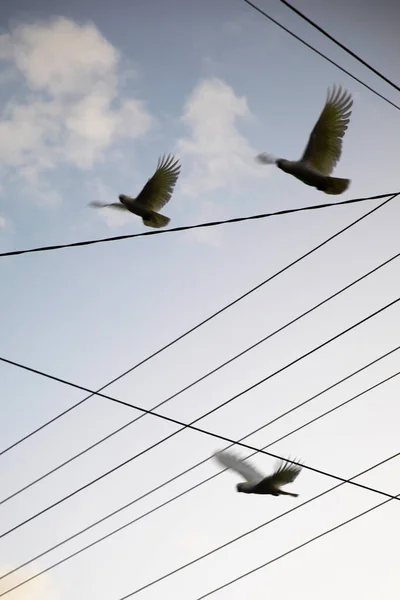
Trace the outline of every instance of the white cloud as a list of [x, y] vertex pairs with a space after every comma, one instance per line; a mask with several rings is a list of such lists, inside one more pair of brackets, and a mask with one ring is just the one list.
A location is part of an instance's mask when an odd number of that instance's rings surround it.
[[143, 102], [133, 98], [121, 100], [118, 93], [120, 81], [125, 81], [119, 67], [120, 58], [117, 50], [101, 34], [93, 24], [78, 24], [66, 18], [58, 17], [47, 22], [19, 25], [10, 32], [0, 36], [0, 60], [9, 64], [23, 80], [26, 86], [26, 98], [11, 101], [4, 107], [0, 120], [0, 163], [10, 171], [31, 182], [43, 171], [65, 164], [72, 165], [81, 169], [89, 169], [106, 157], [106, 153], [114, 143], [123, 138], [135, 139], [146, 134], [152, 124], [152, 119]]
[[79, 25], [73, 21], [63, 17], [57, 17], [50, 21], [34, 24], [23, 24], [18, 26], [9, 34], [0, 35], [0, 58], [13, 62], [15, 66], [24, 76], [29, 86], [35, 90], [45, 91], [54, 96], [62, 94], [80, 94], [84, 92], [90, 92], [92, 85], [97, 81], [112, 80], [115, 76], [115, 71], [119, 57], [117, 51], [101, 34], [93, 24]]
[[7, 224], [7, 222], [6, 218], [0, 215], [0, 229], [5, 229]]
[[203, 79], [194, 89], [185, 105], [181, 119], [189, 131], [189, 135], [178, 141], [179, 153], [192, 159], [192, 167], [189, 175], [181, 179], [181, 189], [183, 193], [196, 196], [217, 189], [229, 189], [236, 192], [243, 177], [265, 177], [267, 171], [257, 168], [255, 161], [256, 151], [238, 129], [237, 124], [238, 118], [249, 121], [252, 117], [246, 98], [236, 95], [232, 87], [218, 78]]

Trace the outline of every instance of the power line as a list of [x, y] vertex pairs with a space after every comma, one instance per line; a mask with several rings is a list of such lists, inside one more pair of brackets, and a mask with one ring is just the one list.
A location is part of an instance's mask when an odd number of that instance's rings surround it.
[[[20, 583], [19, 587], [48, 572], [116, 534], [185, 495], [228, 470], [225, 468], [192, 486], [121, 526], [117, 528], [60, 560], [47, 567]], [[6, 578], [72, 540], [127, 508], [180, 477], [198, 466], [206, 462], [211, 458], [207, 458], [153, 489], [86, 527], [9, 571], [0, 577], [0, 580]], [[299, 426], [277, 439], [263, 447], [262, 450], [270, 447], [319, 420], [367, 393], [400, 375], [400, 371], [373, 385], [329, 410]], [[384, 355], [339, 381], [266, 424], [243, 437], [239, 442], [251, 436], [275, 422], [287, 414], [294, 411], [363, 370], [369, 367], [390, 354], [400, 349], [400, 346]], [[258, 453], [253, 451], [245, 460]], [[352, 479], [365, 473], [356, 474]], [[305, 504], [297, 505], [298, 509]], [[374, 468], [384, 463], [378, 463]], [[345, 483], [341, 482], [336, 488]], [[9, 592], [17, 588], [10, 588]]]
[[343, 201], [309, 206], [293, 209], [289, 209], [268, 213], [217, 221], [165, 229], [161, 229], [132, 234], [123, 235], [91, 240], [55, 245], [38, 247], [29, 249], [19, 250], [0, 253], [0, 258], [5, 257], [38, 252], [50, 251], [67, 248], [85, 246], [102, 243], [148, 236], [158, 235], [209, 227], [260, 219], [306, 211], [322, 209], [337, 206], [363, 202], [371, 200], [381, 199], [392, 195], [397, 196], [400, 192], [379, 195], [369, 197], [352, 199]]
[[[340, 483], [294, 507], [240, 535], [196, 558], [184, 564], [137, 589], [120, 599], [118, 600], [125, 600], [145, 590], [194, 564], [198, 563], [203, 559], [210, 556], [240, 540], [287, 515], [318, 499], [340, 487], [345, 484]], [[359, 473], [352, 477], [349, 481], [350, 481], [382, 465], [399, 456], [400, 452]], [[385, 503], [390, 501], [391, 499], [384, 501]], [[0, 594], [1, 598], [4, 594]]]
[[[362, 281], [399, 257], [400, 253], [398, 253], [358, 278], [296, 317], [255, 343], [245, 349], [231, 358], [184, 387], [151, 408], [153, 410], [159, 408], [186, 391], [233, 362], [255, 348], [300, 320], [328, 302]], [[81, 451], [11, 494], [0, 501], [0, 506], [33, 486], [85, 454], [144, 417], [145, 415], [141, 414]], [[102, 391], [106, 386], [105, 386], [98, 391]], [[87, 397], [89, 399], [92, 395]]]
[[[196, 423], [248, 392], [305, 358], [369, 320], [400, 301], [400, 296], [398, 298], [319, 345], [251, 386], [232, 397], [188, 424], [178, 420], [106, 395], [101, 393], [96, 394], [117, 403], [121, 404], [181, 426], [182, 427], [126, 460], [84, 485], [11, 528], [0, 535], [1, 539], [89, 487], [143, 455], [186, 429], [190, 429], [232, 444], [238, 443], [231, 439], [195, 426]], [[36, 373], [45, 377], [84, 391], [94, 393], [89, 389], [78, 385], [4, 358], [0, 356], [0, 360], [28, 371]], [[286, 461], [312, 471], [345, 482], [341, 477], [330, 474], [312, 467], [303, 465], [293, 460]], [[242, 443], [237, 444], [243, 447], [255, 451], [260, 451], [267, 455], [280, 460], [286, 460], [279, 456]], [[352, 485], [387, 496], [390, 495], [379, 490], [351, 482]]]
[[[386, 500], [374, 506], [327, 530], [318, 535], [313, 537], [299, 545], [253, 569], [230, 581], [216, 588], [196, 599], [197, 600], [202, 600], [221, 590], [258, 571], [304, 547], [328, 534], [333, 532], [367, 514], [388, 503], [393, 499], [400, 499], [400, 494], [391, 499]], [[118, 600], [125, 600], [131, 596], [130, 594]]]
[[324, 29], [313, 21], [298, 9], [285, 0], [280, 0], [284, 5], [295, 13], [313, 27], [359, 62], [366, 67], [372, 72], [395, 89], [400, 92], [400, 87], [368, 63], [358, 55], [343, 44], [335, 38]]
[[296, 39], [304, 45], [336, 67], [357, 82], [395, 108], [400, 110], [400, 107], [367, 84], [334, 61], [297, 35], [290, 30], [249, 0], [244, 0], [244, 2], [266, 18], [272, 22], [291, 36]]
[[328, 238], [263, 281], [197, 324], [170, 342], [160, 348], [108, 383], [101, 388], [70, 407], [55, 417], [46, 422], [36, 429], [21, 438], [2, 451], [0, 452], [0, 456], [6, 453], [57, 420], [73, 410], [82, 404], [87, 400], [126, 375], [130, 373], [175, 344], [242, 300], [309, 256], [361, 221], [374, 213], [399, 195], [400, 191], [389, 197], [383, 202]]

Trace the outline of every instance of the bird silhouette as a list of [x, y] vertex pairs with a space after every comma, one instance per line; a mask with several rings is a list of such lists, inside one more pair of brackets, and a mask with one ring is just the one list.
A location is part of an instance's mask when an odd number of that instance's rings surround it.
[[222, 465], [237, 472], [245, 478], [246, 482], [237, 483], [237, 491], [250, 494], [261, 494], [277, 496], [282, 495], [297, 497], [298, 494], [285, 491], [280, 487], [294, 481], [301, 471], [301, 467], [290, 463], [286, 461], [279, 461], [275, 470], [271, 475], [265, 476], [251, 465], [238, 458], [232, 453], [225, 451], [214, 453], [214, 458]]
[[328, 90], [327, 100], [318, 120], [313, 129], [309, 138], [307, 146], [300, 160], [292, 161], [274, 157], [265, 153], [258, 155], [257, 160], [264, 164], [275, 164], [283, 171], [295, 177], [307, 185], [314, 187], [327, 194], [337, 195], [342, 193], [350, 186], [350, 180], [332, 177], [330, 176], [342, 153], [342, 140], [349, 123], [353, 101], [349, 93], [334, 85], [332, 90]]
[[91, 202], [90, 206], [98, 208], [110, 207], [118, 210], [129, 211], [142, 218], [144, 225], [155, 228], [161, 228], [167, 226], [171, 219], [163, 215], [158, 212], [163, 206], [169, 202], [178, 178], [180, 171], [179, 161], [172, 156], [164, 156], [159, 159], [155, 173], [147, 182], [139, 194], [136, 198], [123, 194], [119, 195], [119, 202], [105, 204], [98, 202]]

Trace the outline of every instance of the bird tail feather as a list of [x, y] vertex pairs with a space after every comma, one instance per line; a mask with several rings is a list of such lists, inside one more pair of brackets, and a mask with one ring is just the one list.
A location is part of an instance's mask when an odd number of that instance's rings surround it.
[[289, 492], [282, 490], [281, 489], [279, 493], [283, 495], [286, 495], [294, 497], [298, 497], [300, 495], [298, 494]]
[[331, 195], [337, 195], [341, 194], [348, 189], [350, 183], [350, 179], [346, 179], [330, 177], [326, 177], [324, 183], [317, 189]]
[[170, 220], [171, 219], [159, 213], [152, 211], [150, 215], [146, 218], [143, 218], [143, 222], [146, 226], [154, 228], [161, 228], [165, 227], [169, 224]]

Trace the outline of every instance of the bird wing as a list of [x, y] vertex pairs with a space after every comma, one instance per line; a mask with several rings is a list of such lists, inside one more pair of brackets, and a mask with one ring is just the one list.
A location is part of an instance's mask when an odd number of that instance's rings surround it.
[[215, 458], [225, 467], [234, 470], [244, 477], [248, 482], [256, 483], [264, 479], [264, 475], [257, 471], [253, 466], [249, 464], [244, 462], [235, 455], [229, 452], [224, 451], [214, 454], [214, 458]]
[[278, 465], [276, 469], [272, 475], [268, 477], [269, 482], [275, 487], [279, 487], [286, 484], [291, 483], [296, 479], [300, 472], [302, 468], [299, 466], [283, 461], [278, 463]]
[[180, 167], [179, 162], [172, 155], [164, 156], [159, 159], [155, 173], [147, 182], [140, 193], [136, 198], [137, 203], [150, 209], [156, 211], [160, 210], [170, 199], [172, 194], [180, 172]]
[[95, 201], [94, 201], [89, 204], [89, 205], [93, 207], [98, 208], [110, 207], [116, 209], [123, 210], [127, 210], [127, 208], [121, 203], [103, 203]]
[[330, 175], [341, 156], [342, 148], [342, 140], [349, 123], [353, 101], [350, 94], [339, 86], [338, 88], [334, 85], [332, 90], [328, 90], [327, 100], [318, 120], [313, 129], [306, 148], [300, 162], [306, 163], [317, 170], [324, 175]]

